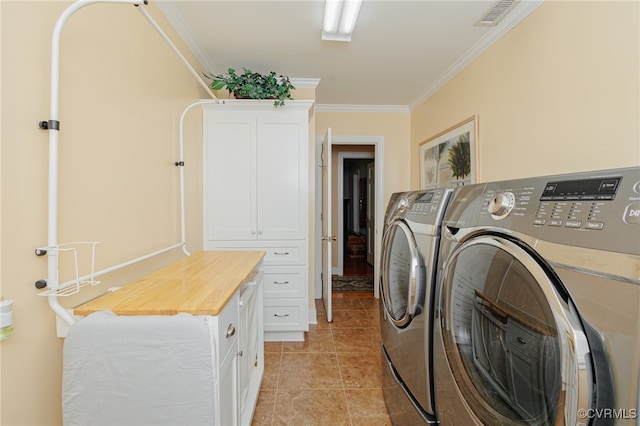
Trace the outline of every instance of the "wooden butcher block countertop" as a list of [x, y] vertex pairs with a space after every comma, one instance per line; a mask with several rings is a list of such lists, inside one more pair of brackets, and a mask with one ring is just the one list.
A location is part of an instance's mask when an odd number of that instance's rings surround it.
[[218, 315], [233, 295], [261, 261], [266, 253], [262, 251], [202, 251], [193, 254], [117, 290], [99, 297], [75, 308], [74, 315], [85, 316], [98, 311], [108, 310], [118, 315], [173, 315], [179, 313], [189, 313], [195, 315]]

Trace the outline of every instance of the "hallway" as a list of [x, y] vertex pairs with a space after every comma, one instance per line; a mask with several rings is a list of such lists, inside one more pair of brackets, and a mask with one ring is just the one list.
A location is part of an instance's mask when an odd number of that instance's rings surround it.
[[367, 263], [365, 258], [350, 259], [347, 255], [345, 257], [343, 269], [343, 276], [348, 276], [373, 277], [374, 269], [373, 271], [373, 266]]

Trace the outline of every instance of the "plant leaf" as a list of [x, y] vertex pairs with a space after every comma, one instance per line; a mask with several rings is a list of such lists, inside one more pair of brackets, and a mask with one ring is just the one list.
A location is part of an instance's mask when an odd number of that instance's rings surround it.
[[220, 90], [224, 88], [225, 86], [225, 82], [221, 80], [215, 80], [210, 84], [210, 88], [213, 90]]

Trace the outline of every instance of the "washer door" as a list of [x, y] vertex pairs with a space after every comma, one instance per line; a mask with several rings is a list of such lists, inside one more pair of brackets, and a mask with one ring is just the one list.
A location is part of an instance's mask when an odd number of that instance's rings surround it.
[[448, 362], [460, 394], [468, 408], [481, 423], [496, 425], [574, 425], [586, 421], [578, 416], [589, 408], [592, 374], [590, 369], [589, 346], [579, 318], [572, 304], [552, 274], [527, 246], [509, 238], [483, 234], [470, 239], [460, 245], [445, 263], [441, 297], [441, 329]]
[[424, 307], [425, 267], [424, 261], [418, 250], [414, 236], [407, 224], [402, 220], [395, 220], [388, 227], [383, 237], [383, 248], [381, 258], [381, 290], [384, 308], [390, 320], [396, 327], [403, 328], [408, 326], [413, 318], [421, 313]]

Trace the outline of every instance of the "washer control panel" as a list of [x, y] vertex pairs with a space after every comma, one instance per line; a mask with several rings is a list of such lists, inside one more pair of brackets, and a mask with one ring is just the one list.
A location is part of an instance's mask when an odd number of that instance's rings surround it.
[[483, 191], [481, 205], [476, 218], [478, 224], [498, 227], [555, 242], [560, 242], [583, 247], [599, 248], [632, 253], [640, 251], [640, 167], [511, 180], [487, 183]]
[[536, 212], [534, 224], [572, 228], [582, 228], [600, 230], [604, 228], [604, 212], [607, 207], [607, 202], [615, 199], [622, 177], [613, 177], [611, 178], [600, 178], [560, 181], [552, 181], [547, 183], [540, 198], [540, 203]]

